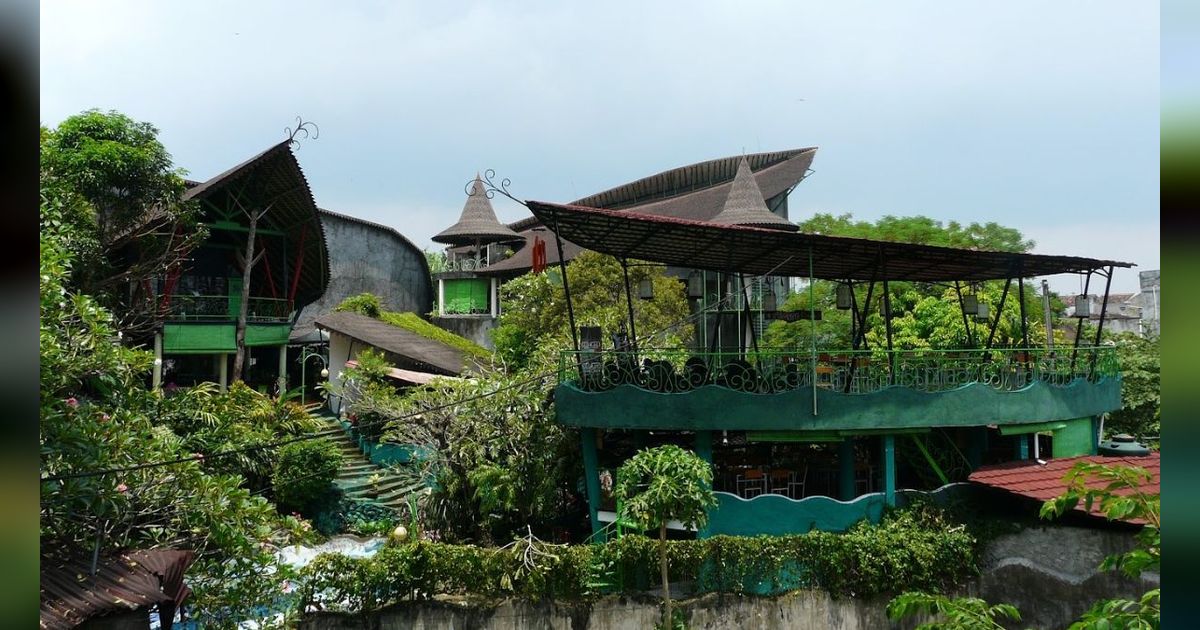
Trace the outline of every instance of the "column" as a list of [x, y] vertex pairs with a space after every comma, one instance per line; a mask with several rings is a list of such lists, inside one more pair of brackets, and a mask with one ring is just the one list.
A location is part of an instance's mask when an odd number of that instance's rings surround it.
[[490, 280], [490, 314], [493, 319], [499, 316], [499, 295], [498, 286], [499, 282], [497, 277], [492, 277]]
[[584, 465], [584, 475], [588, 501], [589, 515], [593, 533], [597, 537], [597, 541], [603, 541], [600, 536], [601, 526], [598, 516], [598, 510], [601, 499], [599, 480], [598, 459], [595, 430], [594, 428], [580, 428]]
[[882, 451], [885, 500], [887, 506], [892, 507], [896, 506], [896, 498], [895, 494], [896, 488], [895, 451], [893, 435], [884, 435], [881, 440], [882, 444]]
[[439, 316], [445, 316], [444, 299], [444, 279], [440, 278], [437, 280], [438, 286], [438, 312]]
[[163, 339], [162, 332], [160, 331], [155, 333], [154, 338], [154, 359], [152, 373], [152, 388], [156, 390], [160, 389], [162, 384], [163, 345]]
[[228, 354], [224, 353], [218, 355], [219, 361], [219, 381], [220, 390], [223, 392], [227, 391], [228, 383]]
[[[708, 463], [710, 471], [715, 475], [715, 470], [713, 466], [712, 435], [711, 431], [706, 431], [697, 430], [696, 435], [695, 450], [698, 457]], [[702, 527], [697, 532], [697, 538], [702, 538], [707, 537], [707, 527]], [[712, 483], [709, 488], [712, 489]], [[711, 508], [709, 512], [711, 515]]]
[[854, 499], [856, 495], [855, 478], [855, 457], [854, 442], [852, 437], [845, 437], [839, 445], [838, 457], [839, 469], [839, 494], [841, 500], [846, 501]]
[[988, 435], [986, 426], [968, 428], [968, 440], [967, 457], [969, 465], [973, 471], [982, 465], [983, 457], [987, 449]]
[[1020, 434], [1012, 436], [1015, 440], [1015, 455], [1017, 460], [1025, 460], [1029, 459], [1029, 436], [1025, 434]]
[[287, 371], [287, 344], [279, 346], [278, 384], [279, 397], [281, 397], [286, 393], [288, 384]]

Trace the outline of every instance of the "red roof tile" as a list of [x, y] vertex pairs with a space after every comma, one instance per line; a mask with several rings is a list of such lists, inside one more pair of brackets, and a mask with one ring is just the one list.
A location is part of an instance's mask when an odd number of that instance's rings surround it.
[[[1160, 453], [1153, 452], [1147, 456], [1084, 456], [1046, 460], [1046, 464], [1040, 464], [1033, 460], [1024, 460], [980, 467], [969, 476], [970, 481], [1042, 501], [1046, 501], [1064, 493], [1067, 487], [1063, 479], [1074, 464], [1083, 461], [1113, 465], [1137, 466], [1146, 470], [1152, 477], [1151, 481], [1140, 488], [1145, 492], [1155, 494], [1160, 493]], [[1088, 487], [1101, 488], [1105, 484], [1089, 478]], [[1103, 517], [1097, 504], [1089, 513]], [[1129, 519], [1134, 523], [1146, 523], [1139, 519]], [[1124, 495], [1130, 491], [1118, 492]]]

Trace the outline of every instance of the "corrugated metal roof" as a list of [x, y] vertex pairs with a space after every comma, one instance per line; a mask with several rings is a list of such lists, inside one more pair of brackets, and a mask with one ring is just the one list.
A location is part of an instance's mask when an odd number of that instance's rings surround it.
[[652, 215], [630, 210], [621, 211], [529, 201], [529, 209], [547, 225], [557, 225], [560, 236], [584, 248], [619, 257], [637, 259], [690, 268], [797, 277], [813, 276], [820, 279], [843, 280], [976, 281], [1080, 272], [1108, 267], [1132, 267], [1131, 263], [1076, 257], [975, 250], [820, 235]]
[[[968, 477], [970, 481], [1041, 501], [1045, 501], [1063, 494], [1067, 488], [1063, 478], [1077, 462], [1083, 461], [1113, 465], [1136, 466], [1144, 469], [1151, 474], [1152, 480], [1140, 488], [1147, 493], [1156, 494], [1160, 493], [1160, 453], [1153, 452], [1147, 456], [1106, 456], [1100, 455], [1050, 459], [1043, 465], [1034, 460], [1024, 460], [980, 467]], [[1089, 481], [1088, 487], [1100, 488], [1106, 484], [1098, 481]], [[1092, 515], [1103, 516], [1096, 504], [1091, 511]], [[1145, 520], [1131, 519], [1133, 523], [1144, 524]], [[1117, 492], [1125, 495], [1129, 492]]]
[[126, 552], [98, 563], [96, 574], [90, 575], [90, 561], [82, 559], [42, 567], [40, 589], [40, 627], [47, 630], [66, 630], [94, 617], [112, 613], [130, 611], [159, 604], [171, 603], [176, 607], [186, 599], [191, 591], [183, 582], [185, 572], [196, 557], [192, 551], [162, 549]]

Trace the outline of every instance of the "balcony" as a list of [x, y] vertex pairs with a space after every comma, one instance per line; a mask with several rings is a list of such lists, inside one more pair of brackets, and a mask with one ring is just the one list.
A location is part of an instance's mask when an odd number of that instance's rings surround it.
[[572, 426], [643, 429], [793, 431], [850, 430], [1020, 424], [1088, 417], [1120, 408], [1120, 375], [1113, 347], [1056, 350], [1026, 349], [809, 352], [773, 349], [742, 353], [697, 353], [684, 349], [649, 349], [639, 352], [591, 351], [562, 353], [556, 400], [559, 421]]
[[[202, 322], [225, 322], [237, 320], [240, 300], [238, 296], [220, 295], [198, 295], [176, 294], [169, 297], [165, 302], [167, 319], [173, 321]], [[262, 297], [250, 297], [247, 311], [247, 321], [253, 323], [287, 323], [291, 321], [292, 310], [287, 300]]]

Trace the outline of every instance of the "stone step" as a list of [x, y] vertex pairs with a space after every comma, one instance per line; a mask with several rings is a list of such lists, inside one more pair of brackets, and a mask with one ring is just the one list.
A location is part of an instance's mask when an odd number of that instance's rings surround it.
[[[347, 493], [365, 493], [372, 485], [367, 476], [352, 480], [337, 480], [338, 485]], [[380, 496], [399, 488], [403, 488], [413, 485], [405, 480], [392, 477], [383, 477], [378, 485]]]

